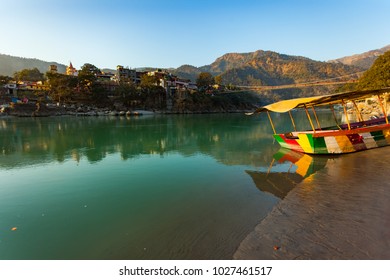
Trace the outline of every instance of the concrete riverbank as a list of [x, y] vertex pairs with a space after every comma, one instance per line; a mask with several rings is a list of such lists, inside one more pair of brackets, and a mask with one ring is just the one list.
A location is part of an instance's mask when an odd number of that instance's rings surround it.
[[234, 259], [282, 259], [286, 260], [299, 259], [360, 259], [364, 260], [373, 259], [390, 259], [390, 174], [389, 170], [390, 158], [390, 147], [376, 149], [345, 155], [329, 160], [325, 168], [313, 174], [307, 178], [291, 191], [255, 229], [243, 241], [234, 255]]

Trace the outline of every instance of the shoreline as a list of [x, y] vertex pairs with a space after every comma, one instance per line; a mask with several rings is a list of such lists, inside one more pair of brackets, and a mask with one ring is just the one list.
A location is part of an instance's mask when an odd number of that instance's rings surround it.
[[130, 116], [153, 115], [174, 115], [197, 114], [206, 114], [237, 113], [245, 113], [250, 110], [237, 110], [193, 111], [186, 110], [182, 111], [171, 111], [139, 109], [131, 109], [123, 108], [120, 110], [105, 108], [100, 108], [92, 106], [67, 107], [55, 106], [40, 106], [38, 111], [35, 104], [21, 104], [13, 108], [6, 108], [5, 112], [0, 113], [0, 117], [40, 117], [63, 116], [91, 117], [108, 116]]
[[329, 160], [324, 168], [308, 177], [298, 185], [282, 200], [276, 205], [269, 215], [260, 222], [255, 228], [241, 243], [232, 259], [271, 259], [279, 260], [310, 259], [325, 260], [329, 259], [344, 260], [352, 259], [357, 260], [367, 260], [390, 259], [390, 177], [386, 171], [390, 158], [390, 147], [384, 147], [366, 151], [343, 155]]

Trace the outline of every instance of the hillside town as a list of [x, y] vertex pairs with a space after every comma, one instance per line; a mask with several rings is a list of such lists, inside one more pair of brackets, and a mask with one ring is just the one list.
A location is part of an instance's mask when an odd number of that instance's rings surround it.
[[[141, 77], [144, 75], [155, 77], [155, 84], [164, 88], [167, 93], [173, 93], [177, 90], [188, 90], [195, 91], [198, 89], [195, 83], [188, 79], [182, 79], [164, 70], [158, 69], [154, 71], [140, 71], [119, 65], [118, 64], [116, 73], [108, 72], [100, 72], [95, 74], [98, 83], [102, 85], [108, 92], [114, 92], [117, 87], [121, 83], [132, 83], [137, 86], [141, 84]], [[46, 91], [50, 90], [49, 84], [48, 84], [43, 81], [11, 81], [2, 87], [7, 90], [2, 92], [15, 97], [18, 97], [18, 91]], [[79, 71], [70, 63], [66, 70], [65, 75], [78, 77]], [[49, 67], [48, 71], [51, 73], [58, 73], [57, 66], [53, 64]]]
[[62, 115], [66, 114], [91, 116], [102, 115], [110, 115], [139, 114], [139, 112], [180, 113], [201, 113], [240, 112], [253, 109], [259, 98], [251, 93], [248, 97], [240, 98], [240, 92], [233, 95], [226, 91], [224, 86], [216, 83], [214, 77], [209, 73], [200, 73], [196, 83], [188, 79], [183, 79], [165, 70], [159, 69], [152, 71], [141, 71], [118, 65], [115, 73], [102, 71], [92, 64], [85, 63], [81, 69], [76, 69], [70, 61], [65, 73], [59, 73], [56, 65], [51, 64], [45, 75], [41, 73], [36, 69], [26, 69], [15, 73], [13, 80], [9, 79], [0, 89], [0, 102], [2, 114], [21, 116], [39, 116]]

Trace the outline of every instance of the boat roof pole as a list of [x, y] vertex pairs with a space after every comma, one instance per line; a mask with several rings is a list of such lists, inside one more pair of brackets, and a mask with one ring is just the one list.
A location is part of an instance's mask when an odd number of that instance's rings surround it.
[[268, 110], [267, 113], [271, 126], [274, 133], [275, 134], [277, 134], [275, 130], [275, 128], [272, 120], [270, 114]]
[[349, 120], [347, 111], [346, 106], [346, 105], [343, 99], [341, 101], [343, 106], [344, 112], [346, 119], [347, 124], [348, 126], [348, 130], [352, 129], [351, 128]]
[[316, 120], [318, 127], [319, 130], [321, 130], [321, 126], [317, 115], [315, 110], [314, 106], [312, 106], [312, 110]]
[[358, 108], [357, 104], [356, 104], [355, 100], [352, 100], [354, 106], [357, 113], [357, 114], [359, 121], [364, 122], [363, 118], [359, 109]]
[[313, 131], [315, 132], [315, 129], [309, 113], [306, 106], [304, 104], [304, 107], [306, 114], [311, 126]]
[[271, 163], [267, 171], [267, 177], [271, 171], [272, 168], [275, 161], [275, 158], [273, 158]]
[[379, 103], [381, 107], [382, 111], [383, 112], [386, 123], [387, 124], [389, 123], [388, 120], [387, 114], [382, 102], [379, 94], [377, 95]]
[[331, 110], [336, 124], [339, 129], [340, 131], [341, 129], [341, 128], [337, 120], [333, 105], [330, 105], [330, 108]]
[[295, 131], [297, 131], [295, 123], [291, 113], [291, 111], [288, 111], [292, 124]]
[[288, 173], [290, 173], [291, 169], [292, 168], [294, 164], [293, 165], [292, 161], [287, 172]]

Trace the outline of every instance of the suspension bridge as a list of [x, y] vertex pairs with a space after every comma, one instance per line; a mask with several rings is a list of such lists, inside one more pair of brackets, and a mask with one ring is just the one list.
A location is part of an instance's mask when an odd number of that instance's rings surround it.
[[339, 85], [357, 83], [358, 79], [365, 71], [361, 71], [363, 72], [359, 72], [351, 74], [320, 80], [312, 81], [281, 85], [258, 85], [260, 86], [254, 85], [249, 86], [243, 85], [236, 85], [236, 87], [243, 89], [247, 89], [259, 91], [275, 90], [279, 89], [300, 88], [320, 86], [324, 86]]

